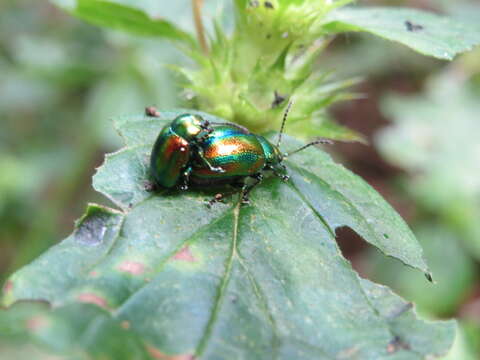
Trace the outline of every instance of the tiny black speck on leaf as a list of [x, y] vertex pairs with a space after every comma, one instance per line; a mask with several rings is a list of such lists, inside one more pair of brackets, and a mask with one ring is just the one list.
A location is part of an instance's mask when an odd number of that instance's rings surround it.
[[414, 32], [423, 30], [425, 28], [421, 25], [412, 23], [411, 21], [407, 20], [405, 21], [405, 25], [407, 29], [407, 31]]

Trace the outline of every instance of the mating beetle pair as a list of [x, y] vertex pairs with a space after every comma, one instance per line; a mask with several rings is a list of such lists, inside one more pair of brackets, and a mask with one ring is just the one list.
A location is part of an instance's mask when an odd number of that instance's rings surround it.
[[[331, 142], [324, 139], [312, 142], [288, 154], [282, 154], [279, 149], [285, 123], [291, 104], [289, 104], [284, 114], [280, 133], [276, 146], [268, 141], [265, 137], [251, 133], [245, 128], [233, 123], [226, 123], [209, 122], [198, 115], [186, 114], [180, 115], [171, 122], [163, 127], [154, 144], [151, 155], [150, 164], [150, 172], [156, 186], [171, 188], [178, 186], [183, 190], [187, 190], [189, 185], [195, 185], [207, 187], [217, 185], [229, 185], [241, 188], [242, 196], [242, 202], [248, 203], [248, 194], [263, 178], [263, 172], [270, 171], [287, 182], [286, 167], [282, 163], [285, 157], [305, 149], [310, 146], [317, 144]], [[210, 204], [221, 200], [225, 195], [217, 194]], [[156, 111], [148, 107], [147, 115], [158, 116]], [[254, 179], [249, 183], [248, 178]]]

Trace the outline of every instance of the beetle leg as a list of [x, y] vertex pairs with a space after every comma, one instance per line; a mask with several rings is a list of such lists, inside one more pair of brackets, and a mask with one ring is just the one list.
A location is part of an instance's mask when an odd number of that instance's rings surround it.
[[285, 166], [286, 165], [280, 164], [281, 169], [279, 172], [279, 169], [274, 167], [271, 168], [271, 171], [272, 169], [274, 175], [280, 178], [284, 181], [286, 182], [287, 181], [291, 178], [286, 174], [287, 170]]
[[243, 189], [242, 190], [242, 199], [241, 197], [242, 204], [249, 204], [249, 201], [248, 196], [251, 191], [256, 186], [263, 180], [263, 175], [262, 173], [258, 173], [253, 175], [250, 177], [254, 178], [255, 182], [249, 185], [244, 185]]
[[221, 193], [216, 194], [207, 204], [210, 208], [214, 204], [222, 201], [226, 197], [241, 193], [241, 204], [249, 204], [248, 196], [251, 191], [256, 186], [262, 181], [264, 176], [261, 172], [256, 174], [249, 176], [254, 179], [254, 182], [250, 184], [243, 184], [240, 190], [235, 191], [228, 193], [221, 194]]
[[187, 190], [188, 190], [188, 186], [191, 172], [192, 172], [192, 167], [188, 167], [184, 172], [182, 178], [182, 184], [180, 185], [180, 189], [184, 191]]
[[204, 128], [204, 129], [206, 133], [197, 139], [197, 142], [200, 143], [205, 142], [213, 131], [214, 131], [214, 129], [210, 127], [209, 127]]
[[273, 165], [275, 166], [269, 165], [265, 166], [264, 170], [268, 170], [273, 172], [274, 175], [280, 178], [285, 182], [289, 180], [291, 178], [286, 174], [287, 170], [284, 164], [279, 164], [277, 165]]
[[224, 169], [220, 167], [216, 167], [211, 164], [205, 157], [202, 148], [198, 147], [198, 149], [197, 153], [199, 157], [203, 162], [211, 171], [219, 173], [224, 173], [225, 171]]

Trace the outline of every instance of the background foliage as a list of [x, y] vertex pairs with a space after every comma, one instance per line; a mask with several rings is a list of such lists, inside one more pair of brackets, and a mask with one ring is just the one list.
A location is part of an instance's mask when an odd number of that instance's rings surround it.
[[[139, 112], [148, 103], [163, 108], [172, 108], [184, 101], [179, 95], [177, 76], [161, 64], [188, 62], [177, 50], [168, 44], [95, 28], [66, 15], [55, 7], [21, 0], [0, 3], [0, 160], [0, 277], [4, 278], [15, 269], [29, 261], [70, 231], [72, 221], [82, 213], [85, 199], [95, 200], [100, 198], [90, 190], [90, 179], [94, 168], [102, 163], [103, 153], [119, 148], [120, 142], [106, 119], [116, 115]], [[451, 65], [417, 56], [413, 52], [367, 37], [349, 35], [337, 40], [316, 65], [322, 69], [338, 68], [346, 75], [365, 75], [369, 78], [357, 90], [366, 97], [354, 103], [336, 107], [332, 114], [341, 124], [349, 126], [373, 142], [379, 153], [356, 144], [338, 146], [335, 154], [384, 194], [410, 222], [425, 248], [438, 285], [427, 292], [422, 276], [383, 259], [359, 245], [351, 233], [342, 233], [340, 240], [343, 250], [361, 274], [392, 287], [404, 297], [417, 303], [423, 314], [433, 317], [461, 317], [461, 328], [451, 359], [476, 359], [480, 351], [480, 314], [478, 251], [479, 184], [473, 175], [479, 166], [479, 148], [475, 136], [480, 126], [476, 118], [480, 93], [479, 51], [463, 56]], [[472, 4], [458, 5], [458, 1], [406, 2], [396, 4], [430, 7], [478, 25], [479, 8]], [[190, 9], [179, 10], [172, 5], [161, 9], [162, 15], [186, 25], [177, 36], [189, 41]], [[11, 345], [5, 344], [0, 347], [1, 356], [8, 356]], [[386, 89], [393, 92], [386, 97], [380, 96]], [[148, 11], [156, 11], [152, 1]], [[67, 7], [69, 1], [56, 1]], [[173, 17], [185, 13], [185, 19]]]

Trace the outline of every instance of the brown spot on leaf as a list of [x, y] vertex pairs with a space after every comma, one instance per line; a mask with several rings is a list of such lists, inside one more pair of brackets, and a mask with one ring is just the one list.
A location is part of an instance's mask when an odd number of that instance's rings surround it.
[[125, 320], [126, 321], [122, 321], [121, 323], [121, 327], [126, 330], [128, 330], [130, 327], [130, 322]]
[[84, 293], [79, 295], [78, 294], [77, 300], [81, 302], [87, 303], [94, 304], [105, 309], [108, 309], [107, 301], [104, 298], [93, 293]]
[[175, 254], [173, 258], [176, 260], [183, 261], [191, 262], [195, 262], [196, 260], [190, 251], [189, 247], [188, 245], [183, 248], [177, 253]]
[[26, 328], [30, 331], [35, 332], [42, 329], [46, 327], [48, 323], [47, 319], [41, 316], [34, 316], [26, 320]]
[[13, 286], [13, 282], [9, 280], [10, 281], [7, 281], [4, 285], [3, 289], [3, 293], [6, 294], [10, 292], [11, 290], [12, 292]]
[[142, 274], [145, 270], [145, 268], [144, 264], [138, 262], [130, 261], [126, 261], [121, 264], [118, 268], [120, 271], [127, 272], [134, 275], [138, 275]]
[[170, 355], [166, 354], [155, 348], [151, 346], [147, 346], [147, 350], [151, 356], [155, 359], [164, 360], [193, 360], [195, 359], [194, 355], [190, 354]]

